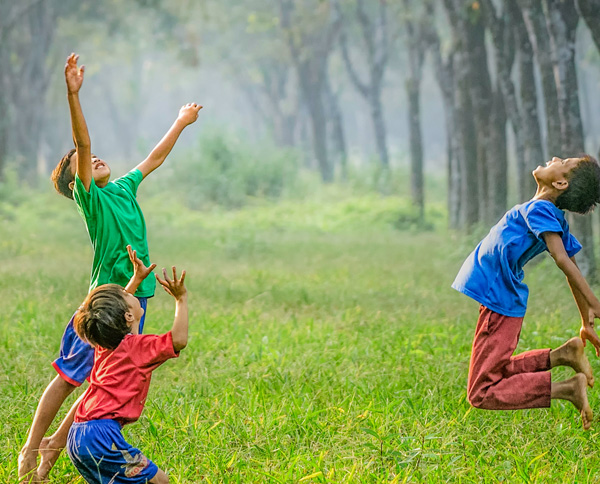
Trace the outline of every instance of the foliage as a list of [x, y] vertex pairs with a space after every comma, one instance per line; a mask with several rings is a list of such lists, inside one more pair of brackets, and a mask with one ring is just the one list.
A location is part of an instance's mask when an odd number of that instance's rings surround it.
[[205, 208], [214, 204], [229, 208], [237, 208], [243, 206], [251, 198], [278, 199], [286, 188], [292, 188], [298, 171], [298, 156], [296, 151], [277, 148], [265, 140], [259, 143], [252, 144], [240, 137], [217, 130], [204, 130], [196, 149], [189, 150], [187, 154], [181, 157], [184, 161], [173, 163], [172, 176], [168, 183], [176, 187], [183, 197], [187, 206], [194, 209]]

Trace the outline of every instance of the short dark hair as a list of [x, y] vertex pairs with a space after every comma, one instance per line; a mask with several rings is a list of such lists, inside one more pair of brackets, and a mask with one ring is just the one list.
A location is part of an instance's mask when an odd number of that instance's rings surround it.
[[589, 155], [584, 154], [579, 157], [581, 160], [576, 167], [571, 170], [567, 175], [568, 186], [557, 198], [555, 203], [558, 208], [581, 214], [585, 214], [591, 211], [596, 204], [600, 203], [600, 167], [596, 159]]
[[56, 190], [61, 194], [68, 198], [73, 199], [73, 191], [69, 185], [74, 179], [70, 169], [70, 163], [72, 155], [76, 152], [76, 149], [72, 149], [64, 155], [51, 174], [51, 179], [54, 184]]
[[90, 292], [74, 317], [74, 329], [79, 337], [93, 346], [98, 346], [109, 349], [115, 349], [131, 329], [124, 314], [129, 311], [129, 306], [124, 296], [124, 289], [116, 284], [106, 284], [96, 288]]

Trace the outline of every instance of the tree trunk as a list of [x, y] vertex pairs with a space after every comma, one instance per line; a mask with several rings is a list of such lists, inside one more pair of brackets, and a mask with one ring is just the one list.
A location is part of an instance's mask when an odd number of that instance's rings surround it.
[[460, 202], [459, 227], [468, 230], [480, 220], [480, 193], [478, 163], [478, 142], [484, 138], [482, 128], [476, 130], [475, 115], [472, 102], [476, 101], [481, 110], [480, 96], [481, 90], [478, 86], [472, 93], [472, 84], [480, 81], [472, 76], [478, 71], [473, 66], [473, 60], [478, 57], [470, 49], [476, 48], [468, 45], [473, 35], [469, 13], [461, 0], [444, 0], [444, 6], [450, 20], [454, 45], [453, 68], [455, 82], [454, 87], [455, 125], [458, 143], [458, 158], [460, 165]]
[[411, 166], [411, 192], [413, 205], [417, 208], [418, 212], [419, 221], [424, 222], [424, 186], [423, 153], [420, 111], [420, 80], [410, 77], [406, 83], [406, 89], [409, 107], [408, 111], [409, 123], [410, 150]]
[[325, 89], [327, 101], [327, 105], [330, 116], [332, 139], [336, 158], [340, 167], [341, 176], [343, 180], [347, 180], [347, 149], [345, 135], [343, 127], [343, 118], [340, 109], [337, 95], [333, 90], [330, 83], [328, 74], [325, 79]]
[[328, 158], [326, 131], [326, 119], [323, 101], [324, 80], [327, 73], [328, 58], [335, 40], [339, 32], [341, 21], [339, 16], [335, 17], [324, 22], [320, 29], [312, 25], [310, 31], [294, 30], [301, 27], [290, 20], [295, 4], [290, 0], [279, 0], [281, 15], [281, 25], [285, 32], [292, 59], [298, 74], [300, 89], [306, 104], [310, 117], [313, 136], [313, 146], [322, 179], [326, 184], [333, 181], [333, 169]]
[[[379, 9], [376, 26], [365, 10], [364, 0], [356, 0], [356, 17], [362, 32], [362, 36], [365, 42], [366, 58], [369, 75], [367, 82], [361, 80], [355, 70], [350, 57], [346, 34], [343, 30], [340, 35], [340, 44], [342, 55], [350, 80], [356, 89], [369, 104], [374, 131], [377, 151], [380, 162], [384, 168], [389, 168], [389, 156], [388, 152], [386, 128], [381, 99], [381, 86], [387, 63], [389, 46], [388, 42], [386, 17], [387, 13], [386, 1], [378, 2]], [[334, 4], [340, 18], [342, 17], [342, 11], [339, 2], [335, 0]]]
[[544, 163], [544, 158], [538, 111], [538, 102], [535, 82], [534, 67], [534, 53], [521, 12], [515, 0], [511, 0], [507, 3], [511, 6], [511, 18], [518, 50], [520, 92], [522, 117], [521, 115], [524, 146], [524, 161], [521, 168], [520, 182], [520, 200], [524, 201], [529, 199], [535, 194], [536, 184], [532, 172], [538, 165]]
[[[584, 151], [584, 137], [579, 102], [577, 78], [575, 48], [576, 30], [579, 17], [573, 0], [544, 0], [546, 17], [550, 34], [551, 45], [554, 56], [556, 73], [559, 113], [561, 129], [561, 135], [562, 156], [575, 156]], [[584, 216], [573, 214], [572, 220], [573, 232], [582, 244], [583, 248], [579, 257], [579, 265], [583, 275], [592, 281], [596, 280], [596, 267], [593, 248], [593, 234], [590, 214]]]
[[442, 94], [446, 135], [447, 177], [448, 197], [447, 201], [448, 209], [448, 224], [450, 229], [456, 229], [460, 228], [461, 198], [461, 183], [459, 139], [456, 118], [455, 95], [456, 88], [454, 84], [455, 80], [453, 64], [454, 52], [449, 53], [447, 60], [442, 59], [439, 37], [434, 25], [430, 24], [427, 33], [433, 60], [435, 74], [438, 85]]
[[600, 50], [600, 0], [577, 0], [577, 5], [580, 15], [584, 20], [590, 31], [595, 44], [598, 50]]
[[544, 99], [544, 104], [546, 124], [546, 149], [545, 158], [548, 159], [559, 154], [561, 150], [561, 133], [558, 104], [558, 98], [549, 35], [541, 2], [537, 0], [518, 0], [522, 13], [527, 32], [539, 67]]
[[477, 138], [472, 134], [476, 132], [471, 100], [470, 83], [470, 73], [468, 63], [463, 52], [455, 56], [456, 92], [455, 90], [456, 124], [458, 134], [461, 181], [460, 194], [461, 192], [459, 227], [469, 230], [479, 221], [479, 204], [480, 198], [477, 156]]
[[27, 15], [27, 26], [30, 31], [26, 57], [22, 63], [18, 72], [13, 71], [11, 82], [12, 100], [14, 107], [20, 114], [14, 121], [16, 144], [23, 161], [18, 164], [19, 175], [21, 179], [33, 182], [37, 173], [37, 162], [42, 136], [45, 99], [50, 79], [50, 73], [46, 66], [46, 60], [51, 46], [56, 24], [56, 15], [55, 8], [52, 2], [40, 2], [30, 8]]
[[491, 111], [490, 122], [491, 127], [490, 131], [491, 135], [490, 142], [491, 149], [490, 156], [491, 161], [488, 172], [489, 202], [489, 216], [492, 223], [496, 223], [504, 214], [507, 208], [508, 170], [506, 129], [507, 117], [505, 109], [504, 97], [498, 85], [493, 95], [493, 102]]

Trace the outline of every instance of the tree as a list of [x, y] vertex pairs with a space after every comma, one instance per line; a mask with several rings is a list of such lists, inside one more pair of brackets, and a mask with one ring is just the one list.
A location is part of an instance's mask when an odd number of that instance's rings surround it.
[[421, 114], [420, 91], [424, 58], [429, 42], [428, 28], [426, 22], [429, 22], [433, 12], [433, 6], [430, 2], [424, 3], [424, 10], [418, 11], [418, 6], [410, 0], [403, 0], [403, 8], [402, 17], [408, 56], [408, 65], [406, 71], [405, 87], [408, 104], [409, 138], [411, 166], [411, 192], [413, 204], [417, 209], [419, 220], [424, 221], [425, 204], [424, 187], [423, 147], [421, 125]]
[[549, 34], [541, 2], [537, 0], [518, 0], [518, 4], [521, 9], [523, 19], [540, 72], [543, 95], [546, 126], [546, 157], [552, 157], [561, 152], [561, 131], [559, 117], [558, 100]]
[[[579, 16], [573, 0], [544, 0], [544, 8], [550, 36], [551, 46], [556, 73], [556, 84], [558, 97], [559, 115], [561, 131], [561, 150], [562, 156], [575, 156], [584, 151], [584, 140], [583, 127], [580, 110], [578, 90], [575, 49], [575, 37]], [[573, 215], [572, 221], [574, 233], [578, 236], [583, 246], [579, 264], [582, 272], [585, 276], [594, 280], [596, 269], [593, 247], [593, 235], [590, 215], [585, 216]]]
[[[346, 30], [342, 29], [340, 33], [340, 46], [345, 65], [352, 84], [361, 95], [368, 103], [373, 124], [377, 150], [380, 161], [384, 167], [389, 167], [389, 157], [386, 136], [386, 129], [381, 98], [383, 80], [388, 60], [390, 47], [390, 39], [387, 22], [388, 8], [385, 0], [377, 1], [377, 9], [369, 9], [363, 0], [353, 0], [355, 17], [359, 26], [365, 49], [368, 72], [368, 80], [364, 81], [360, 77], [351, 60]], [[341, 19], [343, 14], [340, 2], [336, 0], [335, 5]]]
[[326, 130], [327, 120], [323, 99], [328, 65], [328, 60], [340, 28], [341, 18], [336, 15], [328, 2], [313, 2], [303, 3], [301, 10], [295, 7], [292, 0], [279, 0], [281, 16], [281, 26], [285, 35], [292, 59], [297, 71], [300, 89], [309, 112], [311, 121], [314, 151], [323, 182], [333, 182], [334, 169], [328, 158]]

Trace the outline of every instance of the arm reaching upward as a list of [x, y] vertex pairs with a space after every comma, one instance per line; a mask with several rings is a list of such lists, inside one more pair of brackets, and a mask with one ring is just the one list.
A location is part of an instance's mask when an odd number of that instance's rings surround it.
[[141, 259], [138, 258], [136, 251], [132, 249], [128, 244], [127, 249], [129, 256], [134, 268], [134, 272], [133, 275], [125, 288], [125, 291], [130, 293], [130, 294], [134, 295], [142, 281], [149, 275], [156, 266], [157, 265], [152, 263], [150, 267], [146, 267]]
[[72, 53], [67, 59], [65, 67], [65, 79], [67, 86], [67, 94], [70, 112], [73, 140], [74, 140], [77, 156], [77, 166], [76, 171], [86, 190], [89, 191], [92, 178], [91, 145], [88, 129], [81, 107], [79, 99], [79, 91], [83, 82], [85, 66], [78, 67], [77, 63], [79, 56]]
[[166, 292], [174, 297], [176, 302], [175, 315], [173, 325], [171, 330], [174, 350], [177, 353], [187, 345], [188, 335], [188, 318], [187, 291], [184, 285], [185, 275], [185, 271], [181, 272], [181, 276], [178, 280], [176, 273], [176, 268], [172, 266], [173, 280], [169, 279], [163, 267], [163, 279], [156, 275], [157, 281], [162, 285]]
[[160, 166], [164, 161], [172, 149], [179, 137], [185, 127], [195, 122], [198, 117], [198, 113], [202, 106], [195, 103], [188, 103], [180, 108], [179, 115], [171, 127], [158, 144], [154, 148], [145, 160], [140, 163], [137, 167], [141, 172], [144, 178]]
[[566, 252], [562, 239], [558, 233], [546, 232], [543, 236], [549, 251], [555, 261], [556, 265], [562, 270], [566, 277], [579, 311], [582, 321], [582, 326], [580, 331], [580, 335], [585, 345], [586, 340], [591, 342], [595, 348], [597, 356], [600, 356], [600, 339], [596, 333], [594, 326], [596, 318], [600, 318], [600, 302], [595, 295], [576, 264], [574, 257], [570, 258]]

